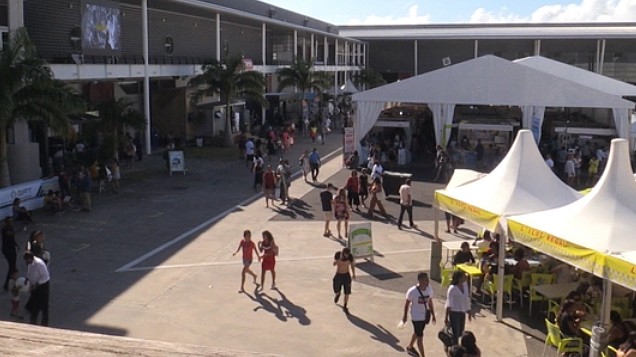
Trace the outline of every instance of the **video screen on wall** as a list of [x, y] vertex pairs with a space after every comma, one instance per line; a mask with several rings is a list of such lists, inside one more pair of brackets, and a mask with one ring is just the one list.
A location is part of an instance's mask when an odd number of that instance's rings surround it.
[[81, 23], [82, 35], [82, 50], [86, 53], [97, 53], [108, 54], [120, 51], [121, 47], [120, 36], [121, 38], [121, 11], [119, 8], [119, 3], [105, 0], [87, 0], [82, 2], [82, 19]]

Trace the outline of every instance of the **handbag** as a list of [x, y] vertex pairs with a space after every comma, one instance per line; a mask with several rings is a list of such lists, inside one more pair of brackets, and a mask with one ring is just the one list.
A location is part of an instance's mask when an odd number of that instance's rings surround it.
[[438, 333], [438, 337], [442, 342], [444, 344], [445, 348], [449, 348], [450, 346], [454, 345], [454, 337], [451, 326], [445, 324], [442, 328]]

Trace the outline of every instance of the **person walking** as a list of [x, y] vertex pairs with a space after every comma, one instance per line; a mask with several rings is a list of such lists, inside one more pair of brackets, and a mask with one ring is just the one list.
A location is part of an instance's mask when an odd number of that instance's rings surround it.
[[8, 263], [8, 270], [3, 287], [5, 291], [9, 289], [9, 281], [13, 272], [17, 270], [17, 254], [19, 247], [15, 239], [15, 230], [13, 224], [12, 218], [9, 216], [4, 219], [4, 224], [1, 231], [2, 237], [2, 253], [6, 259]]
[[253, 161], [252, 170], [254, 174], [254, 180], [253, 187], [254, 191], [258, 190], [257, 186], [261, 186], [262, 189], [263, 181], [263, 175], [264, 161], [262, 157], [262, 154], [259, 149], [254, 156]]
[[320, 156], [317, 151], [314, 147], [309, 155], [309, 160], [312, 179], [313, 182], [316, 182], [319, 174], [319, 169], [321, 165], [321, 161]]
[[371, 196], [368, 214], [371, 218], [374, 216], [375, 207], [377, 205], [382, 215], [386, 217], [387, 215], [386, 211], [379, 197], [382, 192], [382, 186], [380, 178], [378, 176], [373, 182], [369, 191]]
[[360, 199], [359, 193], [360, 189], [360, 184], [357, 171], [352, 171], [350, 176], [347, 180], [345, 187], [347, 192], [348, 204], [353, 210], [353, 205], [355, 205], [357, 211], [359, 211]]
[[344, 188], [340, 188], [336, 197], [334, 198], [332, 206], [334, 211], [334, 216], [337, 221], [338, 239], [343, 239], [341, 232], [341, 224], [344, 220], [344, 225], [345, 237], [349, 236], [348, 235], [348, 231], [350, 214], [350, 208], [347, 202], [346, 191]]
[[333, 216], [333, 209], [332, 205], [333, 201], [333, 195], [332, 191], [336, 190], [336, 188], [332, 183], [328, 183], [325, 189], [320, 192], [320, 198], [322, 210], [324, 215], [325, 223], [323, 234], [324, 237], [330, 237], [331, 235], [330, 226], [330, 222]]
[[310, 163], [309, 162], [309, 151], [305, 150], [303, 154], [300, 156], [299, 160], [299, 164], [301, 167], [303, 174], [303, 175], [305, 182], [308, 182], [307, 177], [307, 176], [311, 171]]
[[262, 236], [263, 240], [258, 243], [258, 247], [261, 253], [261, 265], [262, 269], [261, 280], [261, 290], [264, 286], [265, 274], [266, 270], [271, 272], [272, 279], [272, 283], [271, 288], [274, 289], [276, 288], [275, 258], [279, 252], [279, 247], [275, 244], [273, 236], [268, 230], [262, 231]]
[[365, 168], [361, 170], [361, 174], [359, 177], [359, 198], [362, 205], [362, 206], [366, 208], [366, 199], [368, 198], [369, 194], [369, 186], [368, 177], [369, 169]]
[[336, 266], [336, 272], [333, 279], [334, 301], [337, 304], [340, 298], [343, 289], [345, 295], [344, 300], [343, 311], [347, 314], [349, 314], [348, 305], [349, 298], [351, 294], [352, 279], [356, 279], [354, 258], [351, 254], [350, 249], [345, 247], [341, 251], [335, 252], [333, 266]]
[[263, 175], [263, 183], [262, 185], [266, 203], [266, 207], [269, 207], [269, 200], [271, 200], [274, 207], [275, 205], [275, 195], [276, 181], [276, 177], [271, 167], [271, 165], [267, 165], [266, 169]]
[[413, 223], [412, 212], [412, 200], [411, 179], [406, 179], [403, 185], [399, 188], [400, 204], [400, 212], [397, 224], [398, 229], [402, 230], [402, 224], [405, 211], [408, 215], [410, 227], [415, 229], [418, 227]]
[[90, 212], [92, 208], [91, 194], [92, 184], [91, 176], [87, 168], [81, 167], [80, 176], [79, 189], [82, 203], [82, 207], [81, 211]]
[[453, 343], [457, 344], [465, 329], [466, 317], [467, 315], [470, 322], [472, 319], [472, 315], [470, 297], [470, 291], [467, 282], [467, 277], [465, 273], [461, 271], [455, 271], [452, 276], [451, 283], [447, 292], [447, 299], [445, 307], [446, 312], [444, 321], [446, 325], [450, 325], [453, 333]]
[[32, 252], [26, 251], [23, 256], [27, 266], [27, 278], [30, 288], [30, 296], [25, 308], [30, 314], [30, 324], [36, 324], [37, 322], [39, 313], [42, 312], [41, 326], [48, 326], [49, 320], [49, 290], [50, 276], [46, 265], [43, 260], [34, 256]]
[[[423, 332], [426, 325], [430, 322], [436, 323], [436, 319], [433, 300], [433, 291], [429, 284], [429, 278], [427, 273], [422, 272], [417, 275], [418, 284], [409, 288], [406, 294], [406, 299], [403, 312], [402, 323], [406, 322], [408, 313], [410, 309], [412, 323], [414, 330], [410, 341], [406, 349], [409, 354], [413, 356], [420, 356], [425, 357], [423, 342]], [[419, 354], [413, 346], [417, 342]]]
[[253, 261], [253, 253], [255, 253], [260, 262], [261, 258], [254, 243], [251, 239], [251, 231], [246, 229], [243, 233], [243, 238], [240, 242], [236, 251], [233, 255], [234, 256], [240, 251], [242, 250], [242, 255], [243, 267], [241, 275], [241, 287], [239, 293], [245, 292], [244, 285], [246, 278], [246, 274], [250, 274], [253, 278], [254, 284], [258, 286], [257, 279], [257, 275], [250, 268]]

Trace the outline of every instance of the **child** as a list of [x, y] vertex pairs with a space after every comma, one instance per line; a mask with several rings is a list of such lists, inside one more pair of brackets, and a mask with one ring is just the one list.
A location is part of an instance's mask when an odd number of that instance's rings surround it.
[[20, 295], [20, 290], [22, 287], [16, 284], [18, 274], [18, 270], [14, 270], [11, 275], [8, 286], [11, 294], [11, 309], [10, 316], [19, 319], [23, 319], [23, 316], [19, 315]]
[[246, 274], [250, 274], [254, 280], [254, 284], [258, 286], [257, 281], [256, 283], [257, 275], [250, 269], [253, 259], [253, 253], [255, 253], [259, 261], [262, 259], [258, 252], [255, 244], [251, 239], [251, 230], [245, 230], [243, 234], [243, 238], [240, 242], [236, 251], [233, 255], [235, 255], [242, 250], [243, 265], [243, 269], [241, 275], [241, 287], [239, 292], [244, 292], [244, 285], [246, 278]]

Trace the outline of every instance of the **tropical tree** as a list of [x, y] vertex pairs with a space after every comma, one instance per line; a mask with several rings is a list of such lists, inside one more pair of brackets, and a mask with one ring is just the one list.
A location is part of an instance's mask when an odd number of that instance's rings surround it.
[[313, 63], [305, 61], [302, 57], [295, 57], [291, 66], [279, 69], [277, 72], [279, 81], [278, 90], [279, 92], [286, 88], [293, 87], [297, 88], [301, 95], [301, 99], [299, 102], [299, 115], [303, 115], [303, 107], [302, 102], [305, 98], [306, 93], [313, 90], [319, 93], [323, 92], [329, 85], [329, 77], [326, 73], [313, 70]]
[[382, 85], [386, 83], [385, 79], [383, 78], [381, 74], [370, 68], [365, 68], [352, 76], [352, 80], [355, 86], [359, 89], [363, 89], [368, 90]]
[[203, 73], [191, 80], [191, 84], [200, 86], [192, 95], [193, 102], [197, 102], [206, 96], [213, 96], [218, 95], [221, 101], [225, 106], [225, 112], [226, 116], [225, 125], [225, 145], [231, 147], [232, 143], [230, 108], [232, 101], [239, 98], [252, 99], [264, 106], [268, 104], [265, 99], [265, 78], [260, 72], [252, 71], [245, 71], [242, 56], [230, 56], [226, 55], [225, 60], [221, 62], [214, 59], [208, 62], [202, 66]]
[[62, 131], [69, 126], [68, 114], [79, 110], [83, 107], [82, 102], [72, 90], [61, 82], [55, 80], [52, 72], [43, 60], [37, 56], [34, 44], [30, 41], [26, 29], [21, 28], [12, 32], [9, 40], [0, 54], [0, 187], [5, 187], [11, 185], [7, 157], [6, 133], [8, 128], [21, 120], [44, 122], [53, 129]]
[[[124, 133], [124, 128], [132, 128], [138, 130], [144, 129], [146, 124], [144, 115], [133, 107], [134, 103], [123, 98], [104, 102], [98, 105], [96, 109], [98, 110], [100, 119], [98, 126], [99, 131], [104, 134], [104, 142], [101, 154], [102, 158], [109, 158], [116, 157], [118, 153], [118, 148], [120, 145], [120, 138]], [[137, 150], [142, 150], [142, 148], [137, 148]]]

